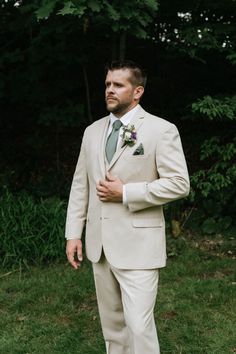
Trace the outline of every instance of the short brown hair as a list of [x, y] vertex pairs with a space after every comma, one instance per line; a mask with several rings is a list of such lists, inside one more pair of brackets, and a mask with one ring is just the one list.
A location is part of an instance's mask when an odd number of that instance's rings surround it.
[[147, 75], [145, 70], [138, 64], [133, 61], [129, 60], [126, 60], [122, 61], [113, 61], [107, 64], [106, 67], [106, 73], [109, 71], [117, 70], [122, 69], [127, 69], [131, 71], [132, 75], [131, 79], [131, 83], [135, 86], [142, 86], [145, 88], [147, 80]]

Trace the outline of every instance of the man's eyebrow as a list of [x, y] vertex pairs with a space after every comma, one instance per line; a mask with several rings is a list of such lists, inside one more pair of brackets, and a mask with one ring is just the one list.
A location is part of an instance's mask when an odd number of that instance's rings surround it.
[[[113, 83], [114, 84], [123, 85], [123, 83], [119, 81], [113, 81]], [[112, 81], [112, 80], [108, 81], [105, 81], [105, 84], [110, 84]]]

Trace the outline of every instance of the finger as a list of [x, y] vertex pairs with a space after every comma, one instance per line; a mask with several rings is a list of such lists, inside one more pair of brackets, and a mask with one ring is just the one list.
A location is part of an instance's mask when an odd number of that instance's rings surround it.
[[107, 171], [106, 178], [108, 181], [114, 181], [118, 178], [115, 176], [113, 176], [108, 172]]
[[97, 190], [97, 195], [103, 197], [103, 196], [106, 197], [108, 195], [108, 191], [107, 190], [103, 191], [104, 190], [101, 191]]
[[103, 202], [108, 202], [109, 200], [109, 198], [105, 197], [99, 197], [99, 200]]
[[109, 196], [107, 192], [106, 193], [102, 192], [97, 192], [97, 195], [99, 199], [103, 201], [108, 199]]
[[105, 201], [109, 201], [109, 198], [104, 196], [100, 196], [98, 197], [100, 201], [104, 202]]
[[78, 269], [79, 263], [79, 262], [74, 259], [74, 254], [69, 253], [68, 255], [67, 253], [67, 258], [69, 262], [72, 266], [73, 268]]
[[101, 191], [97, 191], [97, 196], [102, 197], [104, 196], [105, 197], [107, 193]]
[[102, 192], [103, 191], [104, 193], [107, 189], [107, 186], [105, 186], [105, 182], [103, 185], [99, 185], [96, 187], [97, 191], [101, 191]]
[[96, 184], [96, 190], [100, 190], [102, 187], [102, 183], [101, 185], [102, 181], [98, 181], [100, 182]]
[[100, 183], [98, 187], [99, 188], [107, 188], [107, 186], [108, 182], [106, 181], [100, 181]]
[[82, 249], [80, 252], [78, 249], [77, 253], [77, 257], [80, 263], [81, 262], [83, 261]]
[[100, 190], [101, 192], [104, 187], [98, 186], [97, 185], [96, 190], [100, 192]]
[[99, 184], [98, 182], [97, 186], [104, 186], [106, 184], [106, 180], [99, 180]]

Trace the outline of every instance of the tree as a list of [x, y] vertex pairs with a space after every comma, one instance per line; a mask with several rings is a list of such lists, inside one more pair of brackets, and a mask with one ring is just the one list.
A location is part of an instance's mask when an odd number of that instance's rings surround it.
[[[125, 57], [136, 60], [148, 69], [149, 82], [142, 102], [146, 109], [173, 122], [180, 128], [192, 181], [191, 208], [201, 213], [201, 224], [206, 218], [214, 218], [214, 225], [228, 225], [229, 219], [222, 223], [220, 217], [232, 217], [234, 212], [235, 144], [234, 136], [235, 122], [235, 60], [234, 1], [228, 0], [223, 2], [210, 0], [156, 1], [150, 0], [130, 2], [114, 0], [110, 1], [100, 0], [48, 0], [34, 1], [8, 0], [1, 3], [0, 11], [1, 21], [0, 95], [1, 107], [0, 123], [1, 165], [1, 181], [9, 178], [16, 187], [36, 185], [38, 180], [51, 180], [45, 188], [50, 193], [58, 192], [71, 179], [64, 177], [72, 173], [79, 148], [80, 138], [86, 126], [105, 113], [103, 78], [103, 67], [107, 60]], [[68, 156], [73, 156], [72, 163], [68, 162]], [[9, 135], [14, 143], [9, 145]], [[60, 174], [60, 181], [53, 178]]]
[[[156, 0], [134, 1], [136, 2], [123, 1], [121, 7], [119, 1], [115, 1], [111, 2], [106, 0], [74, 1], [62, 0], [44, 0], [36, 12], [38, 19], [42, 20], [46, 20], [55, 13], [59, 15], [75, 17], [81, 25], [80, 32], [80, 46], [84, 47], [81, 63], [85, 85], [88, 117], [88, 121], [92, 122], [90, 88], [87, 70], [88, 61], [89, 61], [87, 48], [88, 32], [93, 33], [95, 39], [97, 33], [103, 33], [106, 38], [111, 42], [112, 59], [125, 59], [126, 38], [128, 33], [139, 38], [148, 38], [148, 26], [152, 21], [158, 6]], [[96, 46], [96, 43], [89, 43]]]
[[[39, 8], [36, 12], [38, 19], [44, 19], [49, 17], [53, 12], [63, 16], [70, 15], [77, 17], [78, 21], [82, 22], [84, 35], [89, 30], [102, 32], [113, 42], [112, 49], [112, 57], [114, 58], [124, 59], [125, 55], [125, 47], [126, 35], [128, 33], [139, 38], [148, 38], [148, 27], [153, 21], [154, 16], [158, 8], [158, 4], [156, 0], [138, 0], [131, 2], [128, 0], [122, 1], [122, 6], [119, 0], [110, 1], [104, 0], [100, 0], [80, 1], [76, 0], [72, 1], [64, 0], [44, 0]], [[119, 53], [117, 53], [117, 34], [119, 37]]]

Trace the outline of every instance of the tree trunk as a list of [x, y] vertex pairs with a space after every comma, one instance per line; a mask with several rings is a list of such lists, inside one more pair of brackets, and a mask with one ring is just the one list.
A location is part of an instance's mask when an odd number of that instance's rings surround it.
[[89, 123], [93, 123], [93, 119], [91, 111], [91, 107], [90, 92], [88, 77], [87, 72], [85, 65], [82, 65], [84, 81], [85, 85], [86, 97], [86, 101], [87, 115], [88, 121]]
[[112, 44], [111, 42], [112, 54], [111, 52], [112, 61], [114, 61], [118, 59], [117, 56], [117, 35], [114, 33], [113, 33], [111, 38]]
[[120, 60], [124, 60], [125, 59], [126, 45], [126, 32], [123, 32], [120, 36], [120, 43], [119, 54], [119, 58]]

